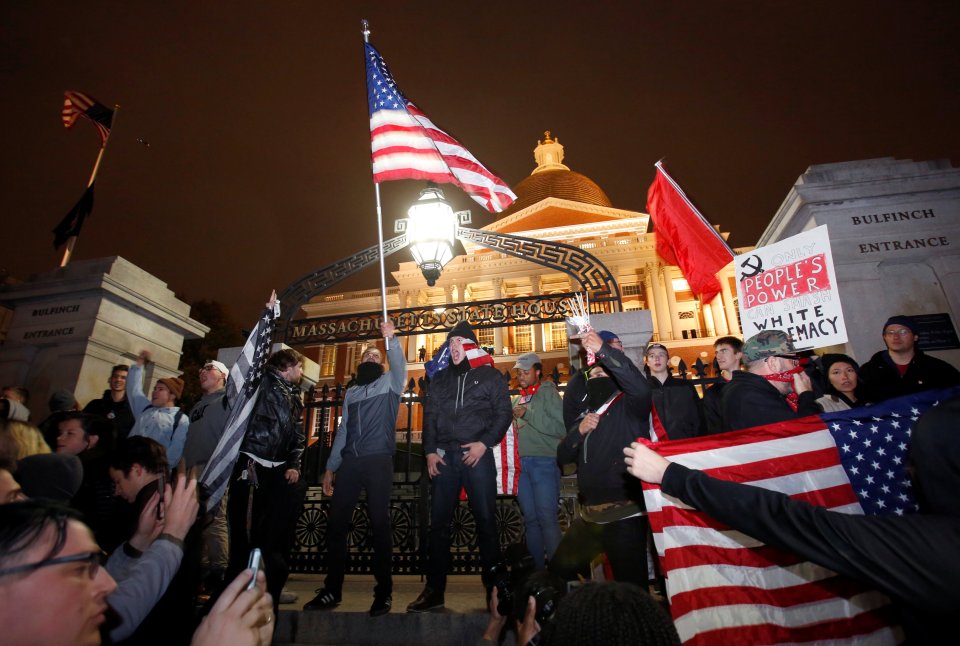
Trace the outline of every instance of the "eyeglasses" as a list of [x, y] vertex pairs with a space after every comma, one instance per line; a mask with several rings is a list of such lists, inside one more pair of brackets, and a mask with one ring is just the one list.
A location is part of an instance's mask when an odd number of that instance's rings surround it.
[[88, 575], [91, 580], [95, 578], [99, 571], [100, 567], [105, 565], [108, 555], [102, 550], [85, 552], [67, 556], [53, 558], [30, 564], [26, 564], [0, 570], [0, 576], [3, 576], [34, 571], [45, 567], [62, 564], [73, 563], [82, 563], [86, 562]]
[[914, 334], [913, 332], [908, 329], [901, 329], [897, 330], [883, 331], [883, 336], [898, 336], [903, 337]]

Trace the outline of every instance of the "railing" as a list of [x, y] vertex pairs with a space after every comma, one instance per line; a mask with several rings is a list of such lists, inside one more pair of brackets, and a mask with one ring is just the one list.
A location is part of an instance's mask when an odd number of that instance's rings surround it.
[[[412, 441], [416, 422], [422, 419], [422, 398], [412, 378], [402, 398], [398, 421], [404, 424], [397, 432], [404, 439], [398, 443], [394, 463], [393, 493], [390, 501], [393, 538], [393, 573], [398, 574], [421, 574], [426, 562], [426, 539], [429, 526], [429, 485], [423, 471], [424, 463], [421, 444]], [[319, 419], [319, 433], [310, 435], [311, 443], [304, 455], [303, 471], [309, 485], [305, 502], [297, 523], [295, 545], [290, 556], [290, 569], [301, 572], [325, 572], [325, 535], [330, 502], [322, 493], [320, 486], [342, 405], [345, 388], [340, 384], [311, 391], [306, 407], [307, 421]], [[466, 502], [460, 502], [454, 514], [451, 535], [452, 574], [478, 574], [480, 569], [475, 520]], [[355, 507], [348, 532], [349, 573], [370, 573], [373, 559], [369, 517], [365, 501], [362, 497]], [[524, 541], [524, 526], [518, 503], [512, 496], [500, 496], [497, 501], [496, 518], [501, 547]], [[578, 515], [576, 475], [562, 477], [561, 494], [558, 516], [564, 532]], [[692, 370], [695, 376], [687, 380], [701, 390], [720, 378], [706, 376], [708, 366], [698, 359]], [[560, 373], [555, 369], [549, 377], [563, 390]], [[677, 368], [680, 377], [686, 379], [687, 365], [681, 361]]]

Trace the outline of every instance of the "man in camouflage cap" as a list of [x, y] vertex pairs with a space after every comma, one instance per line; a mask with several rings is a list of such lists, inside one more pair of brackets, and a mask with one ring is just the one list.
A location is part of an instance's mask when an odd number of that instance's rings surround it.
[[778, 422], [821, 413], [822, 409], [816, 402], [810, 379], [803, 371], [796, 348], [787, 334], [779, 330], [765, 330], [747, 340], [743, 347], [743, 362], [747, 368], [745, 371], [735, 370], [731, 380], [724, 389], [722, 397], [722, 407], [725, 430], [734, 430]]

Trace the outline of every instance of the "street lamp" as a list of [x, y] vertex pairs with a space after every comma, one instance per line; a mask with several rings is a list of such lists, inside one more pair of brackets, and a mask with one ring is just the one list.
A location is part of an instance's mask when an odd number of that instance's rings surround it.
[[443, 268], [453, 257], [459, 217], [445, 199], [443, 192], [434, 184], [430, 183], [421, 193], [417, 201], [410, 206], [406, 226], [407, 237], [413, 258], [422, 272], [429, 286], [434, 286]]

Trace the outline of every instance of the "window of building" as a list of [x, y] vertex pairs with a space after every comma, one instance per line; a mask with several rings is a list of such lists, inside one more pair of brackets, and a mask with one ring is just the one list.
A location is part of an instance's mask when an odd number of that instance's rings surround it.
[[532, 334], [532, 326], [518, 326], [514, 328], [514, 353], [520, 354], [533, 351]]
[[555, 322], [548, 324], [549, 328], [548, 341], [550, 350], [558, 350], [565, 349], [568, 344], [566, 325], [564, 322]]
[[327, 345], [322, 348], [320, 360], [320, 377], [331, 377], [335, 375], [336, 359], [336, 345]]
[[640, 294], [640, 286], [637, 284], [630, 285], [621, 285], [621, 292], [623, 296], [635, 296]]
[[479, 329], [474, 331], [481, 347], [493, 347], [495, 342], [494, 339], [494, 329]]

